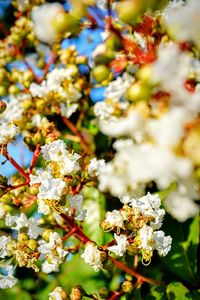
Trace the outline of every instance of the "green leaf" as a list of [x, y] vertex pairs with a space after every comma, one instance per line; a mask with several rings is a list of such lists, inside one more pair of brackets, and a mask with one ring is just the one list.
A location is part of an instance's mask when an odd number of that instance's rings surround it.
[[[168, 254], [163, 260], [171, 271], [177, 275], [181, 278], [195, 285], [195, 282], [197, 278], [196, 274], [197, 268], [196, 270], [197, 260], [197, 248], [199, 241], [199, 216], [197, 215], [192, 221], [189, 227], [189, 233], [186, 233], [186, 229], [184, 225], [179, 223], [175, 220], [171, 219], [167, 222], [166, 233], [172, 235], [172, 249]], [[184, 237], [186, 234], [186, 238]]]
[[84, 204], [84, 208], [87, 209], [87, 216], [85, 220], [83, 229], [85, 233], [89, 236], [91, 240], [95, 241], [98, 245], [100, 245], [104, 243], [104, 233], [100, 226], [100, 224], [105, 214], [105, 199], [103, 194], [99, 192], [96, 188], [92, 187], [85, 187], [83, 190]]
[[145, 299], [148, 300], [167, 300], [167, 296], [165, 291], [163, 287], [161, 286], [154, 286], [156, 287], [152, 287], [149, 292], [149, 293], [146, 297]]
[[191, 295], [188, 289], [180, 283], [178, 282], [173, 282], [168, 285], [166, 290], [167, 292], [167, 299], [170, 300], [193, 300]]

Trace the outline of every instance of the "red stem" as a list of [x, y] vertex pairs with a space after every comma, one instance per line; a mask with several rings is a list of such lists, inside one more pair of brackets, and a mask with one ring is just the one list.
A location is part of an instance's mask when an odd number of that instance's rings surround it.
[[79, 132], [79, 131], [76, 127], [70, 120], [65, 117], [62, 117], [62, 119], [65, 124], [74, 134], [80, 138], [80, 141], [83, 147], [88, 153], [88, 154], [93, 155], [94, 155], [94, 153], [87, 141], [85, 139], [81, 132]]
[[39, 157], [40, 153], [40, 144], [38, 144], [37, 143], [36, 148], [33, 154], [29, 169], [29, 172], [27, 173], [31, 174], [36, 162], [38, 157]]
[[30, 181], [29, 174], [25, 172], [23, 168], [13, 159], [9, 153], [8, 153], [6, 148], [3, 148], [2, 154], [8, 159], [6, 160], [10, 160], [9, 161], [21, 174], [26, 180], [28, 182]]

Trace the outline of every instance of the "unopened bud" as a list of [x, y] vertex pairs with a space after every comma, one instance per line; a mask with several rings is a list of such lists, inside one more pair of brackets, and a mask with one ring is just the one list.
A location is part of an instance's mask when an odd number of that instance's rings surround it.
[[121, 286], [122, 291], [126, 293], [131, 293], [133, 291], [134, 287], [133, 283], [129, 281], [124, 281]]
[[32, 250], [33, 251], [37, 249], [37, 241], [32, 239], [30, 240], [29, 240], [27, 244], [28, 248]]
[[82, 287], [81, 286], [77, 286], [77, 287], [72, 288], [70, 296], [70, 300], [81, 300], [85, 293]]
[[28, 235], [26, 233], [22, 232], [23, 233], [19, 233], [18, 238], [18, 242], [22, 243], [28, 240]]
[[99, 65], [94, 68], [92, 73], [93, 73], [94, 78], [97, 82], [101, 82], [109, 78], [112, 74], [109, 68], [104, 65]]
[[49, 229], [47, 229], [43, 232], [42, 237], [47, 243], [49, 241], [51, 232], [53, 232]]
[[131, 101], [136, 102], [140, 100], [147, 100], [150, 96], [150, 88], [147, 86], [140, 83], [142, 82], [137, 82], [133, 84], [129, 87], [129, 88], [127, 92], [127, 98]]
[[0, 114], [1, 114], [5, 111], [7, 106], [6, 102], [2, 101], [0, 103]]

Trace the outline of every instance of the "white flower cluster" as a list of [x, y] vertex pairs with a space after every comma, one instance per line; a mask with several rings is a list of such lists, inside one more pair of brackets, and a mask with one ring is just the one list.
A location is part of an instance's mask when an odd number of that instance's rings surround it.
[[163, 21], [172, 37], [175, 37], [177, 41], [185, 42], [186, 41], [191, 41], [195, 42], [200, 47], [200, 26], [199, 22], [200, 6], [200, 2], [197, 0], [189, 0], [185, 1], [179, 0], [177, 1], [171, 1], [168, 5], [163, 12]]
[[19, 214], [21, 215], [13, 215], [7, 214], [6, 216], [5, 223], [6, 221], [6, 226], [10, 227], [10, 228], [18, 231], [23, 228], [27, 228], [28, 229], [27, 232], [28, 236], [32, 239], [36, 239], [38, 236], [42, 234], [43, 230], [44, 229], [38, 226], [39, 222], [38, 220], [32, 217], [28, 219], [26, 215], [23, 213]]
[[192, 166], [190, 160], [188, 159], [176, 156], [173, 152], [150, 143], [134, 144], [132, 140], [119, 140], [114, 143], [114, 147], [117, 151], [114, 159], [106, 164], [105, 168], [100, 169], [99, 182], [100, 180], [99, 187], [101, 191], [110, 191], [115, 196], [119, 196], [125, 194], [129, 191], [135, 191], [146, 184], [150, 181], [155, 181], [160, 188], [166, 188], [172, 182], [177, 179], [182, 179], [186, 178], [192, 174]]
[[63, 244], [62, 240], [60, 236], [57, 232], [51, 232], [49, 237], [49, 241], [47, 242], [43, 240], [39, 241], [39, 245], [38, 250], [41, 254], [45, 256], [45, 261], [42, 266], [42, 269], [44, 273], [48, 273], [55, 272], [59, 271], [59, 267], [61, 263], [65, 260], [65, 256], [69, 253], [63, 249]]
[[6, 123], [0, 124], [0, 145], [5, 145], [12, 141], [17, 135], [18, 133], [18, 129], [16, 125], [12, 122], [8, 122], [10, 123]]
[[67, 296], [65, 292], [62, 288], [58, 286], [59, 287], [57, 287], [50, 293], [49, 294], [49, 300], [63, 300], [67, 299]]
[[[126, 231], [127, 221], [130, 226], [130, 221], [126, 211], [127, 211], [127, 204], [130, 212], [130, 206], [136, 214], [140, 213], [140, 220], [147, 218], [144, 224], [139, 229], [136, 227], [130, 234], [130, 231], [127, 233], [129, 238], [134, 238], [138, 245], [138, 247], [141, 251], [143, 256], [147, 255], [152, 256], [153, 250], [157, 250], [160, 256], [165, 256], [169, 252], [171, 248], [171, 244], [172, 240], [170, 236], [165, 236], [164, 232], [159, 230], [162, 225], [162, 222], [165, 214], [165, 210], [160, 208], [161, 202], [159, 196], [148, 193], [148, 194], [142, 197], [135, 199], [133, 199], [126, 195], [121, 197], [121, 201], [126, 206], [121, 210], [116, 210], [109, 212], [107, 212], [105, 222], [107, 225], [108, 223], [111, 230], [117, 230], [121, 229], [125, 232], [119, 235], [115, 233], [114, 235], [117, 245], [112, 246], [107, 249], [119, 256], [123, 256], [129, 245], [129, 243], [125, 234]], [[134, 221], [133, 227], [135, 226], [137, 221]]]
[[4, 289], [8, 288], [12, 288], [17, 282], [17, 279], [13, 276], [13, 272], [14, 270], [13, 266], [10, 265], [5, 268], [6, 272], [7, 270], [7, 275], [4, 275], [0, 274], [0, 288]]
[[[56, 68], [52, 71], [48, 73], [46, 80], [42, 81], [41, 85], [34, 83], [30, 84], [30, 92], [33, 97], [37, 97], [42, 98], [47, 97], [51, 93], [58, 93], [60, 100], [60, 105], [61, 115], [68, 118], [76, 111], [78, 107], [78, 103], [76, 103], [81, 97], [81, 93], [76, 89], [72, 82], [78, 71], [77, 67], [75, 65], [65, 68]], [[65, 80], [67, 83], [67, 88], [63, 88], [62, 84]]]
[[42, 42], [46, 43], [51, 44], [55, 41], [57, 37], [57, 33], [55, 27], [54, 29], [53, 22], [54, 20], [58, 14], [64, 12], [63, 6], [59, 3], [57, 2], [55, 3], [46, 3], [37, 7], [34, 7], [31, 13], [31, 17], [33, 21], [35, 34], [38, 39]]
[[[66, 186], [66, 182], [64, 180], [64, 176], [70, 174], [76, 173], [79, 169], [79, 165], [77, 161], [81, 156], [75, 153], [71, 155], [66, 148], [66, 144], [61, 140], [57, 140], [53, 142], [45, 145], [41, 147], [41, 152], [48, 165], [45, 170], [40, 169], [36, 171], [36, 175], [30, 175], [30, 186], [39, 184], [39, 192], [37, 196], [38, 199], [39, 211], [45, 215], [51, 212], [50, 208], [46, 200], [60, 201], [62, 195]], [[60, 174], [60, 177], [54, 178], [54, 170], [58, 174]]]
[[88, 242], [85, 247], [84, 253], [81, 256], [84, 260], [86, 264], [88, 264], [94, 268], [95, 272], [99, 271], [99, 269], [103, 266], [101, 260], [101, 252], [94, 243], [90, 242]]
[[92, 158], [94, 159], [91, 159], [89, 164], [88, 167], [88, 174], [92, 177], [98, 176], [101, 168], [104, 168], [105, 164], [105, 160], [103, 159], [97, 160], [97, 158]]

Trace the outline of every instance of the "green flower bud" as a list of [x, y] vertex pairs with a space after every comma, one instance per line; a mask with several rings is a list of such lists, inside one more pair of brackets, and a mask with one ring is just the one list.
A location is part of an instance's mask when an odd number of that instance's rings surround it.
[[18, 238], [18, 242], [22, 243], [28, 240], [29, 239], [27, 234], [23, 232], [21, 233], [19, 233]]
[[119, 2], [117, 5], [116, 9], [119, 16], [119, 18], [122, 22], [127, 23], [131, 25], [133, 25], [137, 22], [137, 18], [140, 16], [143, 11], [143, 6], [140, 0], [125, 0], [127, 1]]
[[19, 88], [15, 85], [11, 85], [8, 90], [9, 94], [17, 94], [19, 92]]
[[109, 294], [109, 290], [107, 288], [103, 287], [99, 289], [98, 293], [101, 298], [106, 299], [107, 299]]
[[122, 291], [126, 293], [131, 293], [133, 291], [134, 287], [133, 283], [129, 281], [124, 281], [121, 286]]
[[80, 23], [78, 18], [68, 13], [62, 12], [60, 12], [53, 21], [53, 25], [55, 29], [58, 33], [66, 33], [64, 32], [78, 33], [80, 29]]
[[95, 67], [92, 72], [95, 80], [98, 82], [101, 82], [109, 78], [112, 74], [109, 68], [104, 65], [99, 65]]
[[7, 90], [5, 86], [4, 85], [0, 85], [0, 97], [5, 96], [7, 94]]
[[53, 232], [49, 229], [47, 229], [43, 232], [42, 237], [46, 242], [48, 242], [50, 237], [50, 233]]
[[27, 243], [28, 248], [33, 251], [35, 251], [36, 250], [38, 245], [36, 240], [31, 239], [31, 241], [30, 239]]
[[129, 88], [127, 92], [127, 98], [131, 101], [136, 102], [140, 100], [147, 100], [150, 96], [151, 92], [149, 87], [145, 85], [144, 85], [140, 82], [135, 82], [137, 83], [133, 83]]
[[144, 83], [149, 83], [151, 81], [152, 73], [152, 69], [150, 65], [145, 65], [143, 66], [138, 70], [137, 75], [138, 79], [142, 81]]

